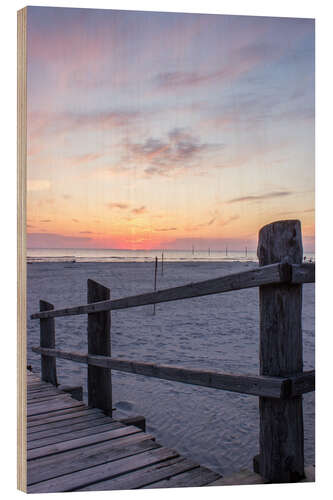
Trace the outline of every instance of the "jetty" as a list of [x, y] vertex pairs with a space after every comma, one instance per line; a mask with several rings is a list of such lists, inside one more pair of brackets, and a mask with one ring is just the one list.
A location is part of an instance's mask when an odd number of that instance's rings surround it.
[[[258, 251], [259, 267], [254, 269], [212, 279], [134, 296], [110, 300], [110, 289], [89, 279], [88, 284], [87, 304], [59, 309], [44, 300], [40, 300], [40, 310], [30, 317], [40, 321], [40, 345], [31, 349], [41, 355], [41, 380], [34, 374], [28, 374], [27, 411], [27, 488], [28, 492], [53, 492], [81, 490], [152, 488], [237, 484], [297, 482], [307, 478], [304, 463], [303, 394], [315, 390], [315, 371], [303, 371], [301, 318], [302, 312], [302, 284], [315, 282], [315, 264], [304, 264], [300, 222], [296, 220], [276, 221], [264, 227], [259, 232]], [[253, 458], [253, 472], [238, 475], [238, 479], [227, 479], [156, 443], [153, 436], [145, 432], [144, 417], [125, 422], [113, 418], [112, 395], [112, 370], [251, 395], [259, 398], [260, 431], [259, 454]], [[240, 290], [253, 287], [259, 287], [260, 343], [260, 374], [246, 375], [143, 362], [139, 360], [111, 357], [111, 311]], [[88, 353], [82, 353], [56, 349], [55, 317], [86, 315], [88, 319]], [[88, 365], [88, 405], [79, 400], [82, 396], [77, 388], [62, 389], [58, 386], [56, 361], [57, 357]]]

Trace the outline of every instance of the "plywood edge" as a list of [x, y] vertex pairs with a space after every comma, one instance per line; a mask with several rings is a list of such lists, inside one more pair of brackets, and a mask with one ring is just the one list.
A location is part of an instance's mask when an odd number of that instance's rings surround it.
[[23, 8], [17, 12], [17, 488], [23, 491], [27, 491], [26, 412], [26, 184], [27, 140], [27, 63], [26, 58], [27, 42], [27, 8]]

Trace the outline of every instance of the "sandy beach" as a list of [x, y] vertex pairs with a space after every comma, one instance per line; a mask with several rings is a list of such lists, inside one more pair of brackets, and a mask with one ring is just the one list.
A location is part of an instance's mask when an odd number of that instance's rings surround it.
[[[258, 289], [251, 289], [223, 294], [156, 305], [156, 315], [151, 306], [112, 312], [112, 355], [119, 357], [198, 368], [207, 368], [233, 373], [257, 374], [259, 367], [258, 351], [259, 329]], [[252, 457], [258, 453], [259, 414], [257, 397], [226, 392], [117, 372], [113, 372], [113, 401], [116, 408], [115, 417], [125, 414], [143, 414], [147, 421], [147, 430], [153, 434], [159, 442], [224, 475], [245, 468], [252, 469]], [[54, 303], [56, 308], [86, 303], [87, 279], [91, 278], [110, 288], [112, 299], [152, 291], [154, 280], [154, 265], [150, 262], [75, 263], [65, 262], [41, 262], [28, 264], [28, 362], [38, 374], [41, 357], [31, 352], [31, 347], [39, 344], [39, 321], [29, 319], [30, 314], [39, 310], [39, 298]], [[157, 285], [159, 289], [216, 277], [256, 267], [255, 262], [165, 262], [163, 277], [159, 267]], [[87, 316], [56, 318], [56, 339], [58, 348], [86, 352], [87, 330]], [[303, 324], [304, 370], [314, 369], [314, 335], [315, 321], [314, 284], [305, 284], [303, 288]], [[314, 464], [314, 393], [304, 395], [305, 464]], [[86, 397], [86, 366], [57, 359], [58, 376], [60, 383], [83, 384]]]

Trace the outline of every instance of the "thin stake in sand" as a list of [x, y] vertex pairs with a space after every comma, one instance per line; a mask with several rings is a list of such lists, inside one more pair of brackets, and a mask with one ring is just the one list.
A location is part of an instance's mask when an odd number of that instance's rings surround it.
[[[154, 280], [154, 292], [156, 292], [157, 278], [157, 272], [158, 262], [158, 258], [156, 255], [155, 259], [155, 263]], [[155, 315], [156, 311], [155, 306], [156, 308], [156, 304], [154, 304], [153, 307], [153, 315]]]

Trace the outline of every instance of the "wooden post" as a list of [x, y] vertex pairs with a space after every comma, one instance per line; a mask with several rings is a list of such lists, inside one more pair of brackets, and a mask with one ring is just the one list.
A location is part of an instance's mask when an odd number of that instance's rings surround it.
[[[93, 366], [88, 365], [88, 406], [95, 407], [104, 410], [106, 414], [112, 416], [112, 392], [111, 373], [110, 369]], [[110, 331], [111, 325], [111, 315], [109, 310], [105, 312], [93, 313], [88, 313], [88, 355], [100, 355], [111, 356], [111, 335]], [[97, 302], [110, 299], [110, 290], [102, 285], [92, 280], [88, 279], [88, 303]]]
[[[303, 371], [301, 314], [302, 310], [302, 285], [275, 285], [261, 286], [259, 291], [260, 305], [260, 374], [279, 377], [299, 374]], [[263, 397], [259, 397], [260, 423], [260, 452], [258, 464], [260, 474], [267, 480], [273, 482], [296, 482], [304, 477], [304, 441], [302, 395], [289, 400], [283, 400]], [[288, 220], [275, 222], [263, 227], [259, 232], [258, 255], [260, 266], [281, 262], [292, 264], [301, 264], [303, 254], [301, 228], [300, 222], [296, 220]]]
[[[157, 272], [158, 262], [158, 258], [156, 255], [155, 259], [155, 263], [154, 278], [154, 292], [156, 292], [157, 280]], [[153, 308], [153, 315], [155, 315], [156, 311], [156, 306], [154, 303]]]
[[[40, 319], [40, 347], [55, 348], [55, 318], [46, 318], [44, 319]], [[41, 380], [57, 385], [56, 362], [56, 358], [45, 355], [41, 355]], [[40, 311], [46, 311], [54, 309], [54, 307], [52, 304], [42, 300], [40, 300]]]

